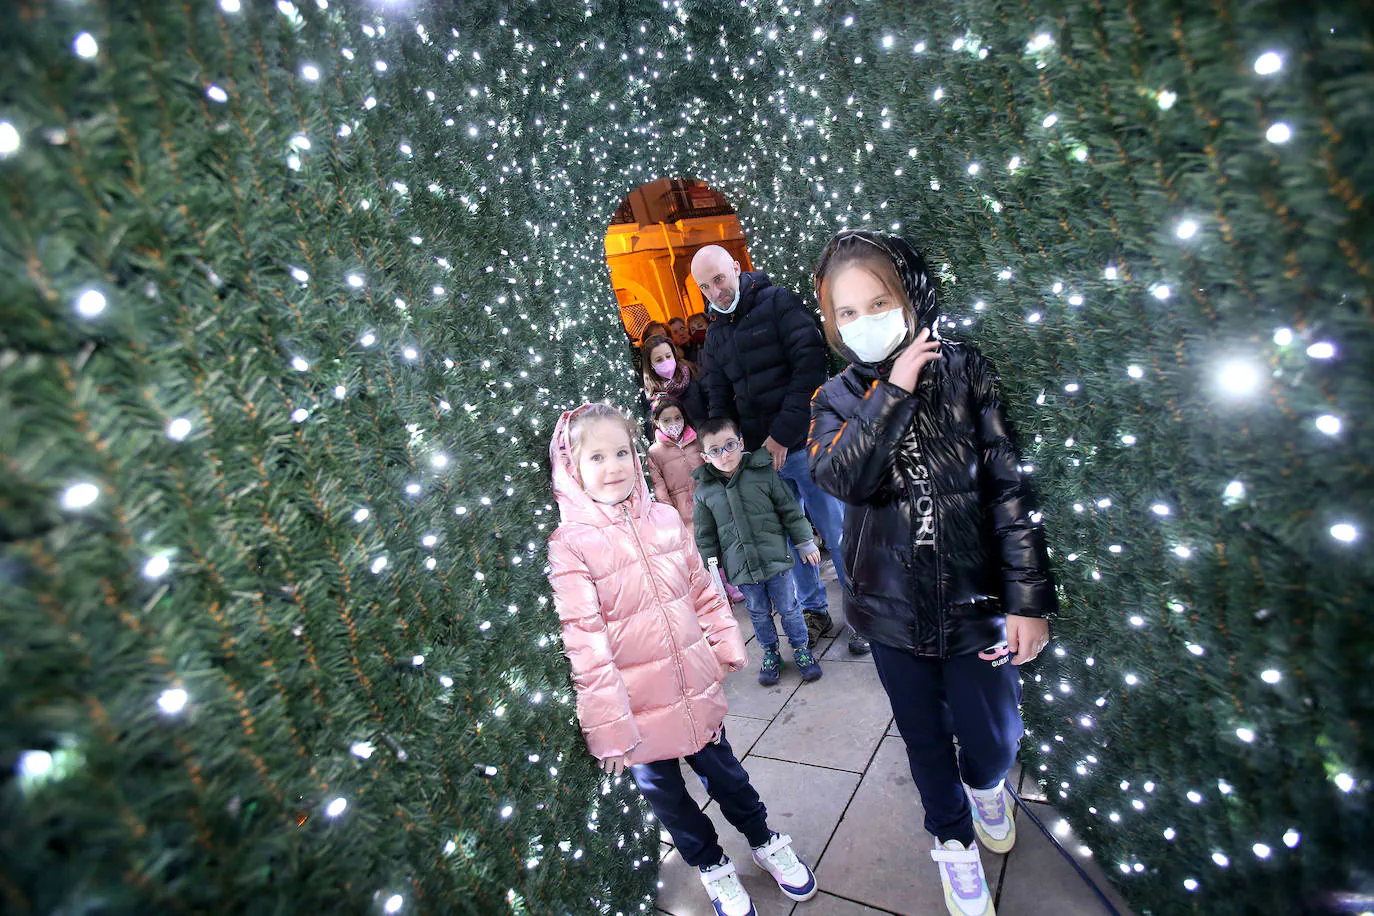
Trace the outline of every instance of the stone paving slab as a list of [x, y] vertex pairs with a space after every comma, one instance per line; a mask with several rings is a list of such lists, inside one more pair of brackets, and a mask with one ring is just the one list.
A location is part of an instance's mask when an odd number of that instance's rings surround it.
[[780, 759], [858, 772], [863, 771], [887, 728], [891, 715], [886, 696], [877, 685], [876, 670], [866, 665], [833, 663], [824, 667], [824, 676], [818, 681], [800, 686], [754, 747], [753, 754]]
[[[834, 896], [823, 891], [810, 901], [797, 904], [793, 912], [795, 916], [886, 916], [886, 912]], [[934, 914], [934, 916], [943, 916], [943, 914]]]
[[800, 675], [795, 665], [789, 663], [784, 668], [778, 685], [766, 688], [757, 684], [757, 673], [762, 660], [762, 652], [756, 640], [751, 640], [746, 647], [749, 659], [745, 670], [729, 675], [725, 681], [724, 691], [731, 714], [754, 718], [771, 720], [780, 712], [792, 694], [800, 685]]

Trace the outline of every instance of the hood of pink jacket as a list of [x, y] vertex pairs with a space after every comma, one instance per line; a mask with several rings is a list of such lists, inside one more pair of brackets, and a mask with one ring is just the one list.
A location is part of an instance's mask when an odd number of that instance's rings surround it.
[[[584, 489], [572, 450], [569, 431], [571, 424], [589, 405], [583, 405], [560, 416], [550, 443], [553, 488], [562, 522], [566, 524], [577, 523], [601, 527], [612, 523], [623, 515], [623, 504], [609, 505], [595, 500]], [[634, 453], [635, 485], [628, 499], [631, 517], [640, 518], [647, 512], [650, 499], [638, 450], [631, 442]]]

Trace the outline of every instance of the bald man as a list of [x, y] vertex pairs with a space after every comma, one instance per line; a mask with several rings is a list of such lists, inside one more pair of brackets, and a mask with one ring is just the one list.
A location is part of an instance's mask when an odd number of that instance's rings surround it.
[[[841, 586], [845, 586], [839, 549], [842, 526], [842, 509], [839, 502], [816, 486], [810, 474], [805, 449], [810, 422], [810, 400], [817, 388], [827, 380], [826, 345], [819, 321], [794, 292], [773, 285], [762, 271], [743, 272], [739, 263], [726, 249], [714, 245], [701, 248], [692, 259], [691, 272], [707, 303], [711, 323], [703, 348], [702, 377], [711, 416], [737, 419], [747, 450], [767, 449], [780, 476], [786, 480], [830, 550]], [[817, 568], [803, 562], [795, 552], [794, 574], [800, 603], [807, 617], [812, 644], [831, 627], [826, 593]], [[857, 655], [869, 651], [868, 643], [850, 629], [850, 651]]]

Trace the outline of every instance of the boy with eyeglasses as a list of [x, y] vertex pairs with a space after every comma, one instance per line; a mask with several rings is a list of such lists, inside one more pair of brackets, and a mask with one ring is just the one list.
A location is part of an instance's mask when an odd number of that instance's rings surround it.
[[743, 591], [754, 630], [764, 655], [757, 681], [764, 686], [777, 685], [782, 665], [778, 635], [771, 616], [775, 610], [779, 615], [803, 682], [815, 681], [823, 672], [809, 649], [807, 627], [798, 599], [792, 570], [794, 561], [788, 540], [789, 534], [805, 564], [819, 565], [820, 557], [811, 527], [790, 488], [776, 472], [768, 451], [745, 452], [738, 427], [728, 418], [714, 418], [699, 424], [698, 437], [706, 463], [692, 473], [698, 484], [694, 496], [693, 519], [697, 546], [707, 564], [716, 559], [726, 580]]

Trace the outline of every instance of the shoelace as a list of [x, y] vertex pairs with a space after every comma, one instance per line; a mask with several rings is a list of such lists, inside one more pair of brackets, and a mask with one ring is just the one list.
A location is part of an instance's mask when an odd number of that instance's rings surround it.
[[955, 886], [956, 892], [961, 896], [972, 896], [981, 890], [979, 878], [979, 865], [975, 863], [960, 863], [946, 862], [945, 865], [950, 875], [950, 880]]
[[772, 860], [785, 872], [790, 871], [800, 865], [799, 861], [789, 844], [780, 848], [767, 857]]
[[746, 893], [736, 873], [731, 873], [712, 882], [716, 889], [718, 898], [728, 901], [738, 899]]
[[992, 799], [979, 798], [976, 794], [972, 797], [978, 810], [980, 818], [986, 821], [996, 821], [1001, 819], [1003, 815], [1003, 796], [999, 792], [997, 797]]

